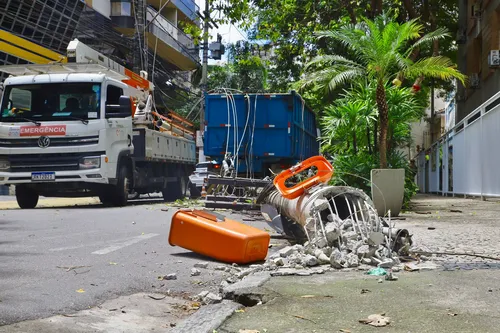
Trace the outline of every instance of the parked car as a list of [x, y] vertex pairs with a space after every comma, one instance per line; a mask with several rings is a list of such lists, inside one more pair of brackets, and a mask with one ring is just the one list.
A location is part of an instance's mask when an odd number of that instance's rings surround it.
[[189, 176], [190, 184], [190, 191], [192, 197], [199, 197], [201, 194], [202, 188], [204, 181], [209, 175], [218, 176], [220, 172], [221, 165], [215, 161], [209, 161], [207, 162], [202, 162], [197, 164], [193, 173]]

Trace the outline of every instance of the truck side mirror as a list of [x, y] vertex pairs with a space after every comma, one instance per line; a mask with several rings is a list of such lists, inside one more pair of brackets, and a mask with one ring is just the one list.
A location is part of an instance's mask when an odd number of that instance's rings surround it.
[[113, 104], [106, 105], [106, 109], [105, 116], [106, 119], [113, 118], [125, 118], [127, 117], [132, 116], [132, 104], [131, 100], [129, 96], [120, 96], [119, 101], [119, 105], [111, 105]]

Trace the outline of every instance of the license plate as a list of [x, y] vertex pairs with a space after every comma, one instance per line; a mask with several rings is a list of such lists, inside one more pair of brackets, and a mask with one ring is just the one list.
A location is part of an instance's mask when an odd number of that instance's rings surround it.
[[31, 176], [32, 181], [55, 181], [55, 172], [35, 172], [37, 173], [32, 173]]

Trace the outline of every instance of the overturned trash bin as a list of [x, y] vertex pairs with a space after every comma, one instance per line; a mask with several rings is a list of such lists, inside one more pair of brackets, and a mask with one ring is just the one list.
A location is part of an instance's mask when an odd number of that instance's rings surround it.
[[178, 246], [215, 259], [221, 261], [229, 263], [245, 264], [265, 260], [268, 250], [270, 239], [269, 233], [227, 218], [220, 214], [214, 212], [201, 210], [181, 210], [173, 214], [169, 237], [169, 243], [173, 246]]

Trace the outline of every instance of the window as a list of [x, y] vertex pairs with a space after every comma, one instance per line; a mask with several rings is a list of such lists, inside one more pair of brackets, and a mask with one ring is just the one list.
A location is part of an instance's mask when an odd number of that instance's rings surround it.
[[31, 91], [20, 88], [14, 88], [10, 90], [9, 100], [10, 108], [15, 108], [19, 110], [22, 110], [31, 111], [31, 99], [32, 95]]
[[111, 2], [111, 16], [131, 16], [131, 2], [122, 1], [120, 2]]
[[25, 121], [24, 117], [36, 120], [41, 120], [52, 121], [64, 119], [74, 119], [75, 117], [83, 119], [94, 119], [99, 118], [100, 102], [100, 85], [93, 83], [51, 83], [47, 84], [33, 84], [6, 86], [4, 98], [1, 107], [0, 121]]
[[123, 94], [123, 89], [112, 85], [108, 85], [107, 90], [107, 95], [106, 105], [119, 105], [119, 99]]

